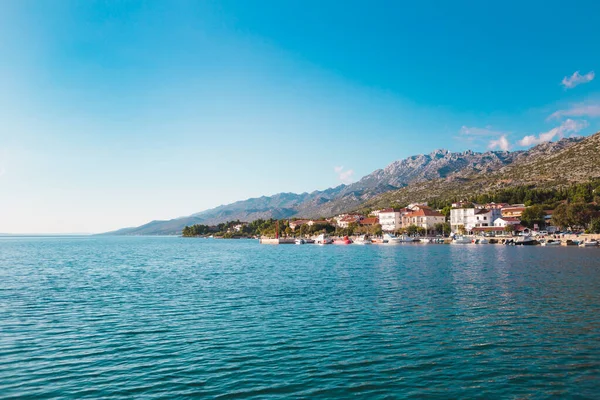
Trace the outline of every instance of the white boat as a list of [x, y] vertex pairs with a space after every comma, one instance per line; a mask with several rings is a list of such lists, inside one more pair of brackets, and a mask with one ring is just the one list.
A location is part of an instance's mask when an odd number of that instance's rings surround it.
[[302, 245], [306, 243], [304, 239], [300, 238], [296, 238], [298, 239], [295, 239], [295, 244], [298, 245]]
[[372, 240], [366, 235], [361, 236], [352, 242], [355, 244], [362, 245], [368, 245], [372, 244]]
[[390, 244], [394, 244], [412, 242], [415, 240], [407, 235], [403, 235], [398, 237], [392, 234], [387, 233], [383, 235], [383, 239], [384, 243]]
[[478, 244], [489, 244], [489, 241], [485, 238], [480, 238], [482, 239], [478, 239]]
[[594, 240], [589, 240], [591, 241], [584, 241], [579, 244], [580, 247], [593, 247], [598, 246], [598, 241]]
[[326, 234], [321, 234], [314, 239], [314, 243], [318, 245], [322, 245], [331, 244], [333, 243], [333, 240], [325, 235]]
[[541, 246], [559, 246], [561, 245], [561, 241], [557, 240], [547, 240], [543, 242], [542, 241]]
[[452, 244], [470, 244], [472, 243], [472, 239], [468, 237], [464, 236], [455, 236], [453, 240], [452, 239]]

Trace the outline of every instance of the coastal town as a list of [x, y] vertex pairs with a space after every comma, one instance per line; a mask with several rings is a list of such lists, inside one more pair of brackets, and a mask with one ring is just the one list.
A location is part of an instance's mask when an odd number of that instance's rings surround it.
[[[579, 217], [575, 216], [577, 210], [570, 209], [568, 205], [547, 211], [538, 205], [499, 203], [492, 202], [483, 204], [461, 201], [437, 210], [425, 202], [409, 204], [405, 207], [393, 207], [370, 211], [366, 213], [346, 213], [323, 219], [299, 219], [256, 221], [249, 223], [236, 221], [215, 227], [199, 226], [184, 229], [183, 236], [206, 236], [215, 237], [214, 232], [226, 232], [216, 237], [234, 238], [246, 235], [257, 238], [264, 244], [390, 244], [414, 242], [468, 244], [502, 244], [551, 246], [556, 245], [579, 245], [583, 247], [596, 247], [600, 238], [600, 214], [593, 205], [579, 211]], [[568, 212], [571, 221], [566, 220]]]

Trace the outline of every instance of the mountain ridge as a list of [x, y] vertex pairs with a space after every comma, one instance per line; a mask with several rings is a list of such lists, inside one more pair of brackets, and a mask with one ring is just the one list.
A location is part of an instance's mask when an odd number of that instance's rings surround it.
[[186, 216], [164, 221], [156, 220], [137, 227], [125, 228], [105, 233], [116, 235], [140, 235], [179, 234], [186, 225], [201, 224], [212, 225], [231, 220], [248, 221], [272, 218], [280, 219], [296, 217], [311, 218], [319, 218], [355, 210], [365, 206], [379, 206], [385, 203], [389, 204], [413, 196], [415, 202], [430, 194], [441, 195], [441, 191], [453, 189], [448, 193], [454, 193], [460, 185], [474, 191], [485, 180], [485, 176], [494, 177], [502, 175], [506, 179], [505, 175], [518, 172], [515, 168], [521, 165], [529, 165], [554, 154], [564, 152], [575, 145], [600, 139], [600, 135], [596, 134], [585, 138], [565, 138], [555, 142], [542, 143], [527, 150], [475, 152], [471, 150], [460, 152], [451, 152], [445, 149], [438, 149], [426, 154], [415, 155], [396, 161], [363, 177], [356, 182], [331, 188], [298, 194], [289, 192], [247, 199], [223, 205]]

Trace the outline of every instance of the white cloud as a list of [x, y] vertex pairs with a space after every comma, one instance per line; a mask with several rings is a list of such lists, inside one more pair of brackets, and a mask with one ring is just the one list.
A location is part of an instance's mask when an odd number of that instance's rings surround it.
[[354, 172], [352, 169], [346, 170], [345, 171], [343, 166], [335, 166], [333, 171], [337, 174], [340, 181], [345, 184], [348, 184], [353, 182], [353, 178]]
[[555, 137], [562, 138], [568, 134], [574, 135], [575, 134], [583, 129], [588, 126], [587, 121], [577, 121], [570, 119], [566, 119], [561, 125], [541, 134], [537, 137], [533, 135], [526, 136], [518, 142], [519, 145], [524, 146], [528, 146], [535, 145], [553, 140]]
[[576, 104], [567, 109], [563, 110], [559, 110], [551, 114], [548, 119], [559, 119], [563, 117], [600, 117], [600, 103], [579, 103], [581, 104]]
[[578, 70], [569, 77], [564, 77], [561, 83], [566, 89], [573, 88], [581, 84], [590, 82], [594, 79], [595, 75], [594, 71], [591, 71], [584, 75], [581, 75]]
[[496, 130], [489, 125], [482, 128], [480, 127], [469, 127], [463, 125], [459, 132], [460, 135], [456, 139], [467, 141], [472, 145], [479, 146], [484, 146], [485, 142], [489, 140], [487, 144], [487, 148], [492, 150], [497, 148], [507, 152], [511, 147], [507, 137], [509, 133], [507, 132]]
[[506, 135], [502, 135], [500, 138], [493, 140], [489, 141], [488, 148], [492, 150], [496, 148], [500, 148], [499, 149], [504, 151], [508, 151], [511, 147]]

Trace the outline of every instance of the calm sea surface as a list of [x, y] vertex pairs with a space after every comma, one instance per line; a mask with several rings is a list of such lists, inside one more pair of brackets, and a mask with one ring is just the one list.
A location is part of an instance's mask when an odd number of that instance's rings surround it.
[[600, 398], [600, 249], [445, 245], [357, 246], [266, 246], [250, 240], [215, 240], [154, 237], [87, 237], [79, 238], [0, 238], [0, 398], [168, 398], [192, 396], [211, 398], [424, 398]]

